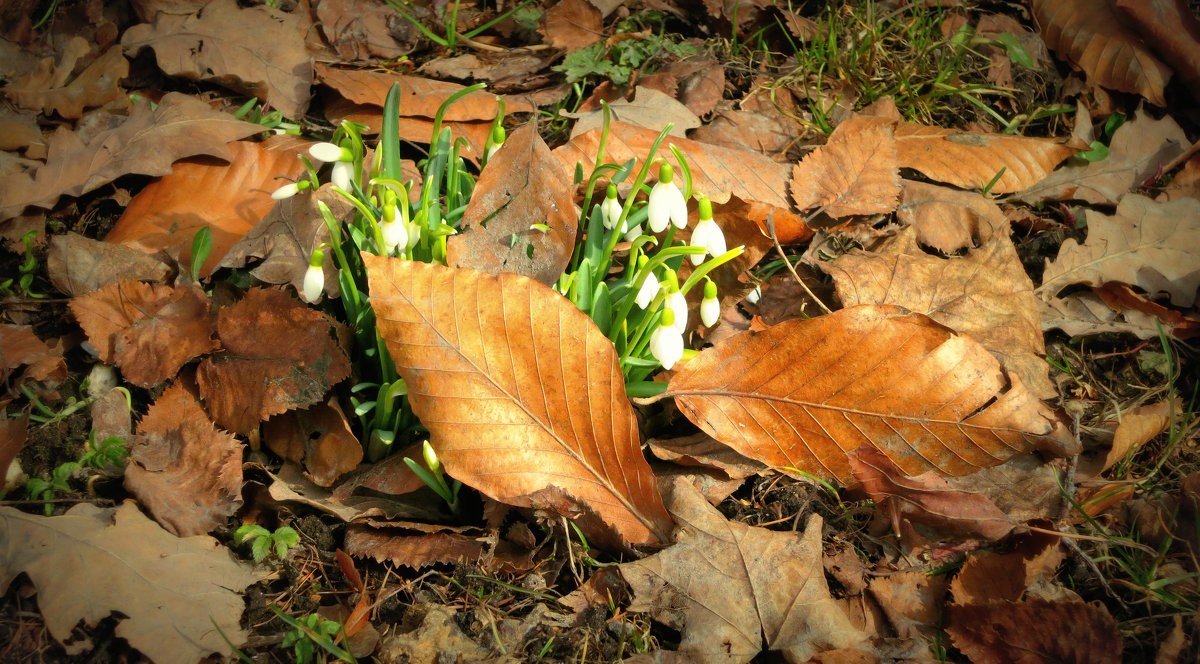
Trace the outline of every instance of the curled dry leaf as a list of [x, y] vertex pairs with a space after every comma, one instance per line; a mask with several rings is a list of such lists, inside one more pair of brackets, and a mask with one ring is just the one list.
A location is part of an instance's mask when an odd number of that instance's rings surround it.
[[349, 361], [333, 335], [334, 323], [327, 315], [306, 306], [282, 291], [257, 289], [249, 290], [243, 299], [219, 312], [217, 326], [222, 351], [205, 359], [198, 368], [197, 379], [209, 412], [218, 424], [234, 433], [247, 434], [256, 429], [260, 421], [274, 415], [322, 401], [330, 388], [349, 375]]
[[61, 292], [69, 296], [78, 297], [119, 282], [129, 280], [165, 283], [172, 270], [161, 260], [133, 248], [115, 245], [88, 238], [75, 232], [50, 236], [47, 257], [47, 271], [52, 283]]
[[917, 242], [931, 247], [945, 254], [951, 254], [975, 246], [976, 238], [992, 236], [992, 229], [1007, 228], [1005, 215], [994, 202], [978, 193], [954, 189], [911, 180], [901, 180], [902, 202], [897, 209], [897, 218], [917, 230]]
[[544, 32], [549, 43], [556, 48], [574, 51], [588, 46], [604, 37], [603, 21], [600, 11], [586, 0], [564, 0], [547, 9], [545, 16]]
[[300, 119], [308, 106], [313, 76], [310, 57], [304, 43], [303, 17], [300, 13], [290, 14], [265, 5], [242, 7], [234, 0], [214, 0], [190, 14], [157, 13], [152, 22], [131, 27], [122, 37], [122, 44], [132, 55], [146, 47], [153, 48], [159, 68], [169, 75], [196, 81], [210, 81], [268, 102], [289, 118]]
[[1141, 0], [1117, 0], [1116, 7], [1126, 16], [1152, 49], [1173, 68], [1194, 99], [1200, 101], [1200, 21], [1184, 0], [1162, 0], [1154, 2], [1145, 2]]
[[[69, 83], [65, 82], [76, 62], [75, 54], [81, 50], [86, 55], [90, 50], [90, 45], [83, 37], [75, 36], [64, 52], [64, 58], [56, 67], [51, 57], [41, 61], [37, 70], [10, 82], [3, 92], [22, 108], [39, 109], [48, 115], [55, 112], [63, 118], [76, 119], [82, 117], [84, 109], [117, 105], [128, 105], [128, 100], [118, 82], [129, 75], [129, 65], [119, 46], [110, 47]], [[80, 43], [82, 48], [71, 49]]]
[[673, 545], [653, 556], [618, 567], [635, 595], [628, 610], [650, 612], [657, 620], [682, 631], [679, 653], [701, 664], [720, 662], [734, 664], [751, 661], [764, 650], [781, 651], [788, 662], [806, 662], [819, 652], [862, 644], [868, 635], [854, 627], [830, 594], [824, 576], [821, 540], [822, 522], [818, 515], [809, 516], [802, 533], [776, 532], [725, 519], [686, 479], [677, 478], [668, 499], [671, 513], [680, 525]]
[[304, 464], [309, 478], [318, 486], [329, 487], [342, 475], [355, 469], [363, 458], [363, 448], [351, 429], [335, 398], [324, 403], [304, 409], [293, 410], [271, 418], [264, 426], [263, 440], [271, 451], [286, 460]]
[[130, 446], [130, 462], [125, 472], [125, 487], [145, 505], [157, 522], [170, 532], [181, 537], [205, 534], [223, 524], [241, 506], [242, 470], [241, 461], [242, 445], [231, 435], [215, 428], [194, 396], [179, 382], [166, 390], [151, 406], [139, 424], [136, 437]]
[[1016, 194], [1013, 198], [1030, 203], [1038, 203], [1048, 200], [1080, 200], [1098, 205], [1113, 206], [1129, 191], [1156, 177], [1164, 166], [1183, 153], [1189, 145], [1186, 135], [1175, 120], [1169, 115], [1156, 120], [1140, 108], [1130, 120], [1119, 127], [1113, 135], [1107, 158], [1078, 166], [1069, 166], [1055, 171], [1041, 181]]
[[[363, 70], [340, 69], [318, 64], [315, 72], [322, 83], [334, 89], [353, 103], [382, 107], [393, 83], [401, 85], [399, 109], [402, 117], [434, 118], [441, 104], [452, 95], [463, 89], [462, 85], [414, 76], [407, 76]], [[496, 95], [483, 91], [475, 91], [462, 98], [448, 108], [442, 119], [447, 122], [490, 122], [497, 114], [499, 107]], [[536, 112], [537, 108], [521, 97], [505, 97], [507, 113]], [[430, 131], [426, 130], [423, 137], [416, 139], [426, 143], [429, 139]]]
[[1126, 21], [1117, 13], [1114, 2], [1086, 0], [1033, 0], [1031, 9], [1040, 32], [1047, 45], [1060, 57], [1081, 68], [1092, 82], [1111, 89], [1139, 94], [1157, 106], [1165, 106], [1164, 89], [1173, 71], [1154, 56], [1136, 34], [1126, 27]]
[[32, 173], [19, 173], [0, 176], [0, 219], [12, 218], [29, 206], [52, 208], [61, 195], [80, 196], [127, 174], [159, 176], [170, 173], [172, 162], [184, 157], [205, 154], [224, 159], [232, 156], [224, 144], [263, 131], [261, 126], [236, 119], [232, 115], [211, 109], [206, 102], [181, 93], [167, 93], [153, 110], [148, 100], [137, 104], [123, 121], [113, 117], [114, 128], [99, 131], [85, 140], [80, 134], [61, 127], [49, 140], [47, 163]]
[[999, 464], [1014, 455], [1040, 447], [1068, 455], [1076, 443], [1015, 376], [1006, 377], [991, 354], [976, 342], [929, 319], [896, 306], [860, 305], [814, 319], [786, 321], [760, 332], [743, 332], [701, 352], [673, 375], [665, 395], [674, 396], [681, 411], [704, 431], [746, 456], [780, 469], [792, 469], [856, 485], [846, 453], [865, 444], [880, 449], [909, 476], [932, 470], [949, 475], [962, 475]]
[[1017, 546], [1010, 552], [1000, 554], [986, 551], [975, 551], [968, 554], [967, 560], [951, 583], [950, 588], [955, 603], [960, 605], [983, 604], [994, 601], [1015, 602], [1023, 598], [1028, 588], [1037, 581], [1053, 577], [1056, 569], [1065, 558], [1065, 550], [1059, 536], [1032, 532], [1018, 537]]
[[1013, 662], [1067, 662], [1097, 664], [1116, 664], [1121, 661], [1122, 640], [1115, 621], [1103, 606], [1078, 602], [1052, 602], [1041, 599], [1023, 602], [997, 602], [962, 606], [953, 604], [948, 607], [949, 622], [946, 628], [954, 646], [964, 653], [973, 664], [1009, 664]]
[[508, 274], [493, 277], [469, 270], [363, 255], [379, 330], [407, 384], [413, 411], [430, 431], [431, 441], [449, 474], [498, 501], [515, 505], [566, 509], [568, 516], [591, 510], [620, 536], [613, 541], [641, 544], [665, 542], [672, 526], [641, 450], [636, 419], [624, 390], [624, 382], [613, 346], [588, 317], [554, 291], [526, 277]]
[[982, 225], [975, 230], [981, 245], [962, 256], [948, 259], [924, 251], [917, 243], [918, 232], [911, 228], [903, 229], [873, 252], [856, 250], [838, 257], [835, 261], [817, 264], [834, 278], [839, 300], [847, 307], [862, 304], [885, 304], [902, 306], [911, 311], [925, 314], [960, 333], [969, 335], [993, 353], [1005, 369], [1017, 373], [1024, 384], [1040, 398], [1052, 398], [1058, 394], [1049, 376], [1049, 366], [1044, 360], [1044, 340], [1040, 325], [1038, 301], [1033, 294], [1033, 285], [1008, 234], [1008, 222], [1001, 218], [996, 226]]
[[1161, 203], [1137, 194], [1129, 194], [1122, 198], [1113, 216], [1092, 212], [1088, 214], [1088, 237], [1083, 244], [1067, 238], [1054, 261], [1047, 261], [1042, 284], [1035, 293], [1050, 299], [1068, 285], [1080, 283], [1098, 287], [1112, 280], [1133, 285], [1154, 296], [1165, 292], [1175, 306], [1189, 307], [1194, 304], [1200, 281], [1200, 202], [1189, 197]]
[[212, 249], [200, 272], [201, 277], [207, 277], [238, 240], [259, 223], [275, 204], [270, 194], [288, 179], [293, 179], [304, 173], [304, 164], [295, 155], [307, 149], [309, 141], [286, 135], [273, 137], [262, 143], [240, 141], [227, 144], [233, 156], [228, 164], [208, 159], [193, 159], [176, 163], [171, 173], [148, 185], [132, 199], [115, 225], [104, 238], [106, 242], [130, 245], [151, 254], [164, 249], [186, 267], [190, 261], [193, 238], [201, 228], [209, 228], [212, 234]]
[[193, 664], [215, 652], [228, 657], [233, 652], [220, 633], [238, 646], [247, 638], [239, 623], [246, 603], [239, 593], [259, 579], [249, 568], [236, 562], [225, 547], [209, 536], [177, 538], [143, 515], [133, 501], [116, 508], [102, 509], [88, 503], [78, 504], [60, 517], [33, 516], [10, 507], [0, 507], [0, 529], [8, 542], [22, 545], [0, 548], [0, 586], [7, 588], [18, 573], [26, 572], [38, 591], [38, 604], [50, 633], [73, 657], [93, 648], [89, 639], [71, 639], [73, 630], [80, 621], [91, 627], [117, 613], [115, 634], [158, 664]]
[[217, 342], [212, 338], [213, 326], [209, 312], [210, 302], [204, 292], [195, 286], [175, 288], [129, 280], [117, 283], [72, 300], [68, 305], [103, 361], [118, 366], [127, 380], [142, 387], [149, 387], [174, 376], [187, 362], [218, 347]]
[[[0, 385], [13, 390], [26, 381], [60, 381], [67, 377], [67, 369], [62, 350], [57, 342], [52, 346], [38, 338], [31, 326], [0, 325]], [[27, 367], [23, 372], [17, 373], [23, 367]]]
[[352, 524], [347, 528], [345, 550], [351, 555], [361, 558], [369, 557], [379, 562], [386, 562], [418, 569], [441, 563], [460, 562], [476, 562], [486, 553], [486, 538], [480, 538], [453, 532], [418, 533], [398, 528], [381, 529]]
[[895, 209], [900, 192], [895, 140], [891, 127], [868, 118], [852, 118], [840, 124], [830, 136], [826, 144], [810, 153], [792, 169], [790, 184], [791, 195], [798, 209], [805, 210], [823, 206], [826, 213], [833, 217], [887, 213]]
[[[882, 451], [865, 446], [850, 452], [848, 459], [855, 477], [866, 492], [892, 523], [894, 532], [911, 548], [922, 539], [933, 539], [943, 545], [947, 538], [981, 539], [985, 541], [995, 541], [1007, 535], [1016, 524], [993, 503], [981, 494], [954, 489], [937, 472], [931, 471], [914, 476], [906, 476]], [[920, 532], [914, 526], [924, 527]]]
[[[447, 238], [447, 264], [453, 267], [473, 268], [490, 274], [505, 272], [524, 275], [548, 285], [555, 283], [570, 261], [579, 224], [573, 198], [574, 186], [570, 176], [554, 158], [533, 124], [527, 124], [514, 131], [483, 171], [463, 215], [460, 234]], [[531, 226], [544, 223], [549, 230], [544, 232]]]

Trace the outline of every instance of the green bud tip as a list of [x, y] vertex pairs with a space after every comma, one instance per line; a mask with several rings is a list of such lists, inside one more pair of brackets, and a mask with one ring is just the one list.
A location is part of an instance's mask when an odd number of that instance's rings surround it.
[[699, 219], [704, 220], [711, 219], [713, 215], [711, 201], [705, 196], [701, 196], [698, 205], [699, 215]]
[[643, 269], [649, 261], [648, 257], [643, 254], [638, 257], [638, 268]]
[[658, 180], [661, 183], [670, 183], [673, 179], [673, 169], [668, 163], [664, 162], [660, 166]]
[[312, 267], [319, 268], [323, 266], [324, 258], [324, 253], [320, 248], [316, 248], [311, 251], [309, 265]]
[[613, 184], [609, 184], [606, 190], [606, 198], [612, 200], [616, 200], [618, 196], [617, 187]]
[[674, 270], [667, 269], [666, 274], [666, 281], [668, 285], [668, 292], [671, 293], [679, 290], [679, 284], [677, 275]]
[[497, 124], [493, 129], [491, 134], [492, 142], [497, 145], [502, 144], [506, 139], [506, 132], [503, 126]]
[[665, 327], [673, 326], [675, 322], [675, 315], [673, 310], [669, 307], [664, 309], [660, 321], [660, 326]]
[[707, 279], [704, 288], [704, 299], [715, 299], [718, 292], [717, 285], [711, 279]]

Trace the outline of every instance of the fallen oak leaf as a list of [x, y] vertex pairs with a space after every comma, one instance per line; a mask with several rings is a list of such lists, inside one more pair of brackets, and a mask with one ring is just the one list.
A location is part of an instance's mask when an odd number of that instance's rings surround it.
[[61, 516], [43, 518], [0, 505], [0, 529], [9, 545], [0, 550], [0, 587], [7, 588], [17, 574], [25, 572], [38, 590], [38, 604], [49, 632], [71, 656], [92, 649], [90, 640], [71, 640], [72, 631], [80, 620], [92, 627], [117, 612], [115, 634], [159, 664], [193, 664], [215, 652], [228, 657], [233, 651], [220, 635], [220, 631], [236, 646], [247, 638], [239, 623], [246, 604], [239, 592], [259, 580], [258, 575], [232, 558], [229, 551], [210, 536], [176, 538], [143, 515], [132, 501], [115, 508], [102, 509], [88, 503], [78, 504]]
[[686, 479], [677, 478], [667, 499], [669, 510], [679, 524], [673, 545], [645, 559], [623, 564], [618, 568], [635, 595], [628, 610], [650, 612], [655, 619], [681, 631], [682, 638], [677, 652], [698, 663], [723, 662], [734, 664], [750, 661], [765, 650], [781, 651], [788, 662], [805, 662], [821, 651], [864, 644], [868, 635], [854, 627], [830, 594], [824, 576], [821, 539], [822, 519], [816, 514], [809, 517], [802, 533], [776, 532], [725, 519]]

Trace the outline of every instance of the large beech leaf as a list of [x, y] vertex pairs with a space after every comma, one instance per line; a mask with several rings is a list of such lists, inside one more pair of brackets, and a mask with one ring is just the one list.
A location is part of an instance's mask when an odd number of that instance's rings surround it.
[[588, 519], [597, 516], [627, 544], [665, 542], [672, 525], [641, 450], [638, 429], [613, 346], [587, 316], [549, 288], [525, 277], [509, 274], [493, 277], [474, 271], [363, 255], [379, 330], [408, 386], [413, 411], [430, 431], [432, 441], [449, 474], [501, 502], [523, 506], [546, 507], [584, 517], [584, 526], [599, 526]]
[[885, 213], [895, 210], [900, 192], [899, 168], [897, 164], [895, 140], [891, 128], [862, 118], [851, 118], [837, 127], [825, 145], [810, 153], [793, 168], [790, 189], [798, 209], [805, 210], [820, 206], [832, 217]]
[[846, 454], [864, 444], [879, 449], [908, 476], [934, 470], [947, 475], [965, 475], [1038, 447], [1065, 454], [1074, 444], [1057, 426], [1049, 411], [1010, 373], [1007, 380], [994, 357], [980, 344], [922, 315], [891, 305], [859, 305], [811, 320], [789, 320], [759, 332], [743, 332], [701, 352], [672, 377], [666, 395], [675, 397], [681, 411], [706, 432], [746, 456], [778, 468], [790, 468], [856, 485]]

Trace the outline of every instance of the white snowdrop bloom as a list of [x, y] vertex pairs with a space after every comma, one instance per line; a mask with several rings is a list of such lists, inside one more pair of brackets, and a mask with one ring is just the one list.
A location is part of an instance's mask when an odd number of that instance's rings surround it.
[[[712, 211], [711, 204], [706, 197], [702, 197], [699, 206], [699, 220], [691, 236], [690, 245], [705, 248], [708, 254], [714, 257], [718, 256], [726, 252], [726, 241], [721, 229], [712, 218]], [[705, 259], [705, 254], [690, 254], [689, 257], [693, 265], [700, 265]]]
[[683, 356], [684, 346], [682, 334], [674, 325], [673, 314], [672, 310], [666, 309], [658, 327], [652, 333], [649, 345], [649, 349], [653, 357], [666, 369], [671, 369]]
[[296, 195], [301, 189], [298, 183], [292, 182], [284, 185], [275, 190], [271, 195], [271, 198], [277, 200], [282, 200], [290, 198]]
[[712, 327], [719, 320], [721, 311], [719, 302], [717, 299], [717, 287], [715, 283], [706, 279], [704, 290], [704, 295], [700, 307], [700, 315], [702, 323], [707, 327]]
[[306, 302], [315, 303], [320, 299], [324, 286], [324, 274], [323, 270], [324, 254], [319, 248], [313, 250], [310, 256], [309, 266], [306, 271], [303, 279], [302, 296]]
[[330, 142], [321, 142], [315, 144], [309, 148], [309, 155], [316, 160], [327, 163], [352, 160], [352, 155], [347, 155], [345, 150], [340, 146]]
[[762, 296], [761, 286], [756, 286], [745, 296], [744, 300], [750, 304], [757, 304]]
[[686, 202], [680, 189], [673, 181], [673, 169], [669, 164], [663, 163], [660, 167], [658, 182], [651, 188], [648, 205], [648, 226], [652, 232], [657, 233], [666, 229], [668, 223], [672, 223], [679, 228], [685, 228], [687, 224], [687, 209]]
[[610, 230], [614, 228], [621, 215], [622, 210], [622, 206], [618, 198], [616, 186], [609, 184], [604, 201], [600, 204], [602, 221], [604, 228]]
[[645, 279], [635, 298], [635, 302], [639, 307], [643, 309], [647, 308], [657, 294], [660, 288], [660, 283], [654, 273], [650, 272]]
[[350, 161], [335, 161], [332, 167], [331, 174], [331, 182], [335, 185], [346, 191], [352, 191], [351, 186], [353, 179], [354, 164]]
[[678, 332], [682, 335], [686, 329], [688, 314], [688, 308], [686, 298], [678, 289], [674, 289], [667, 297], [665, 306], [673, 311], [674, 325]]

